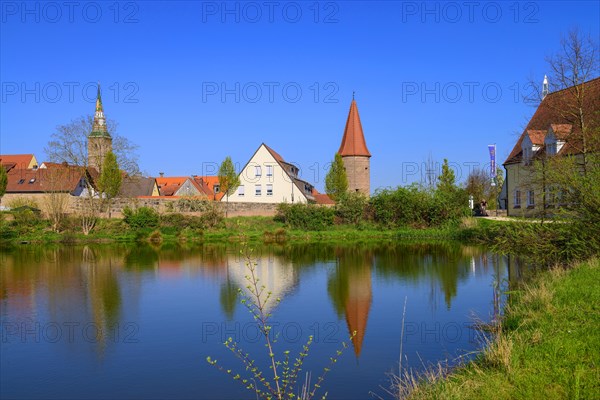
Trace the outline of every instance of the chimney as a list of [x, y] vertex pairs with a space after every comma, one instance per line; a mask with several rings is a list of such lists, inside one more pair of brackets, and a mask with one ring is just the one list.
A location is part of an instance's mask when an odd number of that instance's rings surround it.
[[161, 178], [164, 177], [164, 172], [159, 172], [159, 175]]

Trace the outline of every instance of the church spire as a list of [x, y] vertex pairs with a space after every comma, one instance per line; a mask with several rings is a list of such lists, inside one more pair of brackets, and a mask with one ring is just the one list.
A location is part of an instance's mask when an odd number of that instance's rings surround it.
[[342, 157], [347, 156], [359, 156], [372, 157], [367, 147], [362, 127], [356, 102], [354, 99], [354, 92], [351, 104], [342, 141], [338, 152]]
[[549, 85], [547, 76], [545, 75], [544, 77], [542, 91], [542, 101], [549, 93]]
[[110, 134], [108, 132], [106, 124], [106, 120], [104, 115], [102, 102], [101, 95], [100, 83], [98, 83], [98, 87], [95, 113], [93, 123], [92, 131], [89, 136], [95, 136], [110, 137]]

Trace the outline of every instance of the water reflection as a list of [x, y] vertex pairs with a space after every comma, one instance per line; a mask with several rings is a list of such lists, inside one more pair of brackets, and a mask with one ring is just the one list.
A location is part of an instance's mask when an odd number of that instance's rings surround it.
[[[131, 352], [129, 368], [143, 368], [146, 354], [179, 352], [179, 358], [184, 358], [194, 348], [194, 372], [206, 368], [199, 361], [216, 350], [198, 349], [198, 325], [207, 321], [234, 321], [248, 317], [239, 302], [238, 290], [247, 291], [247, 269], [238, 245], [207, 244], [203, 245], [93, 245], [80, 246], [23, 246], [0, 250], [0, 316], [3, 332], [3, 350], [18, 349], [17, 353], [2, 359], [3, 366], [16, 363], [15, 354], [23, 354], [32, 346], [30, 338], [35, 335], [35, 324], [41, 324], [42, 336], [49, 334], [43, 329], [53, 323], [61, 327], [77, 324], [76, 332], [92, 340], [61, 340], [70, 352], [58, 351], [47, 356], [50, 361], [58, 365], [73, 355], [90, 348], [97, 360], [110, 360], [116, 354]], [[424, 321], [430, 326], [441, 318], [460, 318], [466, 322], [473, 306], [494, 316], [501, 310], [501, 291], [519, 282], [523, 269], [518, 259], [491, 254], [483, 249], [451, 243], [380, 243], [345, 246], [325, 244], [275, 245], [254, 248], [257, 276], [274, 298], [280, 298], [288, 320], [329, 321], [336, 317], [348, 334], [356, 332], [352, 342], [355, 359], [361, 358], [361, 366], [354, 366], [363, 378], [370, 375], [383, 377], [390, 366], [382, 360], [390, 347], [398, 344], [398, 311], [405, 296], [412, 296], [409, 305], [414, 321]], [[125, 327], [133, 323], [145, 327], [143, 356], [135, 353], [135, 348], [122, 348]], [[419, 342], [416, 335], [410, 348], [422, 355], [429, 351], [441, 358], [449, 343]], [[34, 396], [4, 375], [1, 382], [10, 389], [2, 394]], [[193, 373], [177, 371], [181, 391], [193, 387], [198, 378]], [[40, 391], [54, 384], [57, 397], [63, 397], [59, 378], [51, 385], [40, 370]], [[310, 299], [322, 295], [325, 303], [307, 310]], [[222, 387], [223, 382], [216, 378], [205, 385]], [[22, 357], [21, 364], [25, 368], [35, 360]], [[176, 398], [172, 386], [163, 395]], [[107, 398], [116, 393], [97, 387], [98, 393], [104, 390]], [[380, 384], [374, 377], [369, 390]], [[348, 367], [340, 367], [347, 374], [355, 373]], [[267, 311], [277, 313], [272, 302]], [[451, 344], [464, 349], [466, 343]], [[137, 384], [149, 381], [145, 375]], [[19, 327], [24, 321], [26, 333]], [[94, 385], [84, 380], [81, 385]]]

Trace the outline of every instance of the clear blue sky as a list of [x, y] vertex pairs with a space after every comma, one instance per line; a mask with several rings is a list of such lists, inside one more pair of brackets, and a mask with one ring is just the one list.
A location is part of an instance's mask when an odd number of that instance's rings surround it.
[[242, 166], [263, 141], [303, 169], [303, 177], [323, 188], [324, 170], [339, 146], [353, 91], [356, 97], [368, 146], [372, 154], [372, 188], [405, 184], [419, 178], [411, 172], [431, 155], [436, 160], [446, 159], [463, 166], [488, 162], [487, 144], [497, 143], [499, 162], [505, 158], [534, 108], [522, 101], [530, 76], [541, 81], [546, 70], [545, 56], [558, 51], [560, 37], [573, 27], [599, 37], [600, 2], [476, 2], [381, 2], [227, 2], [193, 2], [79, 2], [73, 6], [60, 2], [2, 2], [1, 7], [0, 69], [2, 86], [0, 153], [34, 153], [41, 162], [45, 159], [44, 148], [56, 126], [94, 110], [95, 81], [101, 81], [106, 116], [119, 122], [119, 133], [139, 145], [140, 169], [150, 174], [185, 175], [211, 173], [227, 154]]

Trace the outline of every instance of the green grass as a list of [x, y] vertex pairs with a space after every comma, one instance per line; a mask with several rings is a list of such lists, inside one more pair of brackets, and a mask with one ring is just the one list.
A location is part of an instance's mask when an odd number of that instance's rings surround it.
[[443, 372], [432, 370], [420, 377], [395, 381], [409, 388], [407, 398], [418, 399], [533, 399], [600, 399], [600, 260], [596, 258], [580, 264], [569, 270], [559, 269], [540, 273], [532, 283], [513, 294], [507, 307], [503, 326], [496, 337], [474, 361], [453, 371], [447, 377]]
[[[335, 225], [319, 231], [307, 231], [292, 229], [270, 217], [232, 217], [224, 220], [218, 227], [203, 230], [186, 227], [162, 226], [158, 228], [163, 242], [191, 241], [216, 242], [238, 242], [243, 240], [253, 242], [309, 242], [372, 241], [448, 239], [461, 239], [460, 234], [461, 228], [455, 227], [433, 228], [410, 228], [390, 229], [371, 223], [362, 223], [358, 225]], [[73, 222], [67, 223], [62, 233], [56, 233], [51, 230], [48, 222], [41, 220], [24, 227], [12, 226], [6, 240], [16, 242], [50, 243], [63, 242], [75, 243], [90, 242], [132, 242], [147, 239], [157, 228], [131, 229], [122, 219], [99, 219], [93, 231], [88, 236], [81, 234], [81, 228]]]

